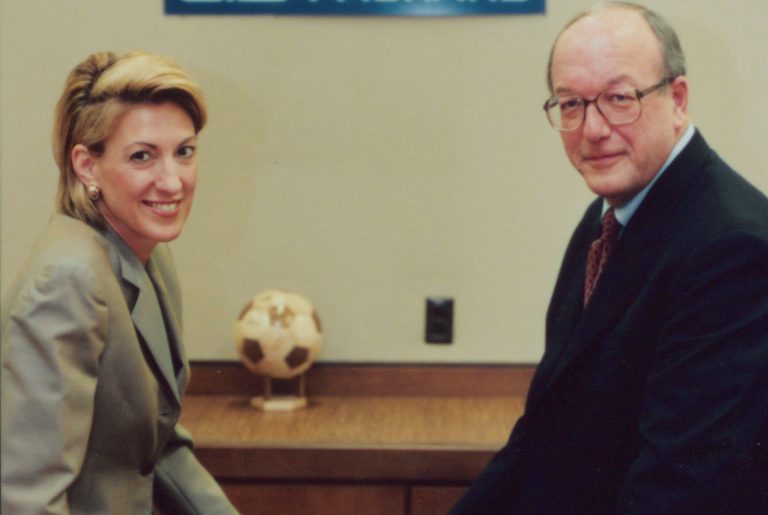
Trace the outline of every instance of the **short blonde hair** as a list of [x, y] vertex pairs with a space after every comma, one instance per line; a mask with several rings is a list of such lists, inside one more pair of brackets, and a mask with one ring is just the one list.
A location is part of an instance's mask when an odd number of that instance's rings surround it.
[[174, 102], [190, 116], [196, 133], [200, 131], [206, 123], [207, 113], [201, 89], [175, 62], [167, 58], [142, 51], [135, 51], [120, 55], [110, 52], [101, 52], [90, 55], [70, 72], [55, 111], [53, 134], [53, 154], [59, 169], [59, 179], [55, 206], [60, 212], [94, 225], [104, 225], [104, 221], [95, 203], [88, 198], [84, 186], [75, 173], [70, 153], [75, 145], [82, 144], [94, 155], [103, 155], [105, 143], [117, 119], [129, 107], [136, 104]]

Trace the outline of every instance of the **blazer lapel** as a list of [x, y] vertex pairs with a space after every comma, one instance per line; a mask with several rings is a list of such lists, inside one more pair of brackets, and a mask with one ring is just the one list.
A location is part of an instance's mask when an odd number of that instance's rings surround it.
[[[165, 318], [166, 330], [172, 362], [172, 369], [175, 373], [174, 380], [177, 396], [182, 389], [182, 385], [186, 382], [187, 369], [185, 365], [186, 359], [184, 348], [182, 342], [182, 329], [181, 322], [177, 315], [177, 307], [173, 303], [160, 268], [153, 254], [147, 267], [150, 278], [154, 281], [157, 291], [158, 299]], [[173, 362], [174, 354], [178, 363]]]
[[[589, 303], [566, 341], [561, 355], [554, 364], [553, 369], [544, 388], [546, 391], [553, 384], [574, 359], [590, 345], [601, 340], [604, 335], [617, 326], [621, 316], [636, 297], [644, 282], [644, 275], [640, 269], [634, 266], [637, 259], [643, 259], [636, 249], [630, 250], [634, 245], [626, 243], [617, 247], [606, 268]], [[576, 302], [583, 302], [580, 295]], [[654, 258], [650, 254], [647, 258]]]
[[[693, 139], [654, 186], [625, 229], [587, 307], [581, 310], [586, 251], [599, 230], [589, 229], [577, 230], [571, 252], [567, 256], [548, 316], [547, 355], [540, 366], [543, 370], [540, 378], [531, 388], [530, 404], [535, 404], [558, 379], [578, 355], [591, 345], [600, 341], [607, 332], [614, 329], [645, 283], [649, 272], [659, 258], [660, 250], [666, 240], [674, 237], [674, 218], [682, 199], [694, 190], [695, 173], [710, 149], [697, 131]], [[599, 215], [598, 205], [593, 205], [586, 215], [587, 220], [580, 227], [591, 227]]]
[[596, 201], [589, 207], [581, 221], [575, 230], [566, 250], [546, 317], [546, 349], [529, 389], [527, 409], [535, 405], [550, 385], [552, 380], [560, 371], [564, 355], [580, 322], [583, 312], [583, 291], [586, 260], [589, 245], [600, 233], [599, 218], [600, 204]]
[[[176, 400], [180, 404], [181, 398], [175, 374], [169, 339], [161, 307], [160, 292], [156, 292], [149, 275], [138, 258], [114, 232], [107, 230], [104, 235], [116, 251], [117, 262], [120, 276], [123, 282], [130, 284], [137, 293], [133, 305], [129, 302], [133, 324], [140, 338], [154, 361], [155, 369], [159, 375], [158, 381], [166, 383]], [[178, 329], [174, 322], [167, 323], [173, 339], [177, 339]]]
[[131, 315], [136, 329], [140, 333], [149, 349], [162, 376], [179, 402], [180, 398], [173, 363], [170, 344], [159, 299], [160, 295], [156, 291], [149, 276], [145, 271], [143, 275], [139, 294]]

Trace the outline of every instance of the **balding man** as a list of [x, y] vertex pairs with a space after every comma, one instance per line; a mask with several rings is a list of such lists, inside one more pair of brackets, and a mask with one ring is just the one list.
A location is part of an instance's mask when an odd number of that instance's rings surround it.
[[598, 198], [590, 205], [569, 242], [546, 318], [546, 350], [531, 385], [524, 416], [517, 423], [508, 442], [455, 507], [452, 514], [622, 514], [768, 514], [768, 200], [721, 160], [687, 118], [688, 87], [683, 54], [675, 31], [657, 14], [633, 3], [604, 3], [578, 15], [564, 28], [552, 48], [548, 70], [550, 98], [544, 106], [550, 124], [559, 131], [567, 157]]

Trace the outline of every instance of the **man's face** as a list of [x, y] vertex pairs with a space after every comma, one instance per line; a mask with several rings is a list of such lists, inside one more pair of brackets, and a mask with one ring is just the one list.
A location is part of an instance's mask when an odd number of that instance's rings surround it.
[[[623, 205], [648, 184], [664, 164], [677, 140], [687, 125], [687, 84], [684, 77], [678, 77], [673, 84], [642, 98], [640, 119], [630, 124], [614, 126], [608, 123], [593, 104], [588, 105], [584, 123], [577, 130], [561, 133], [563, 144], [570, 161], [584, 178], [589, 188], [614, 206]], [[562, 34], [554, 50], [551, 73], [554, 94], [558, 96], [578, 96], [590, 100], [606, 90], [627, 87], [643, 90], [664, 79], [660, 45], [654, 33], [641, 16], [626, 9], [610, 8], [579, 20]]]

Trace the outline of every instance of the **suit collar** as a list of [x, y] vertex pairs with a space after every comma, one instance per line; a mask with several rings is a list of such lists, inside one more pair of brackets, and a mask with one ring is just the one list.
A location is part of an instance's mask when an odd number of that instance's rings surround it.
[[158, 298], [164, 317], [168, 341], [172, 353], [174, 353], [180, 367], [178, 371], [172, 357], [170, 370], [174, 372], [173, 378], [175, 379], [173, 385], [177, 387], [176, 393], [179, 400], [181, 400], [179, 386], [186, 383], [188, 370], [186, 368], [186, 359], [182, 342], [182, 330], [181, 321], [177, 316], [177, 310], [178, 306], [173, 302], [165, 280], [161, 263], [162, 260], [158, 254], [153, 254], [147, 266], [147, 271], [156, 288]]
[[583, 311], [581, 307], [586, 253], [589, 245], [599, 231], [600, 200], [595, 201], [587, 212], [580, 228], [573, 255], [567, 257], [553, 297], [553, 304], [548, 331], [547, 352], [540, 365], [542, 372], [538, 382], [532, 385], [529, 403], [534, 404], [549, 388], [576, 357], [592, 344], [600, 341], [626, 311], [646, 282], [648, 272], [658, 259], [661, 243], [674, 236], [675, 226], [670, 223], [688, 195], [696, 194], [694, 186], [698, 173], [711, 150], [697, 130], [690, 142], [670, 165], [665, 174], [657, 181], [626, 226], [589, 303]]
[[[144, 266], [135, 254], [121, 238], [110, 228], [102, 229], [102, 234], [107, 241], [111, 244], [112, 252], [109, 253], [112, 259], [113, 267], [123, 281], [137, 289], [141, 288], [143, 282]], [[131, 309], [134, 306], [128, 305]]]
[[[643, 202], [648, 193], [676, 159], [691, 140], [696, 133], [693, 125], [689, 125], [674, 146], [667, 160], [659, 171], [643, 189], [622, 206], [615, 206], [615, 214], [619, 222], [625, 227], [637, 209]], [[607, 200], [603, 200], [603, 214], [607, 211], [609, 207]]]
[[[175, 316], [175, 310], [169, 304], [167, 289], [158, 270], [156, 251], [152, 254], [146, 268], [136, 255], [114, 231], [108, 228], [103, 231], [103, 235], [113, 249], [111, 256], [115, 270], [123, 284], [123, 289], [135, 329], [147, 347], [161, 376], [159, 380], [166, 383], [179, 404], [181, 400], [178, 379], [175, 372], [171, 348], [180, 349], [180, 326]], [[177, 350], [179, 357], [183, 359], [180, 350]]]

